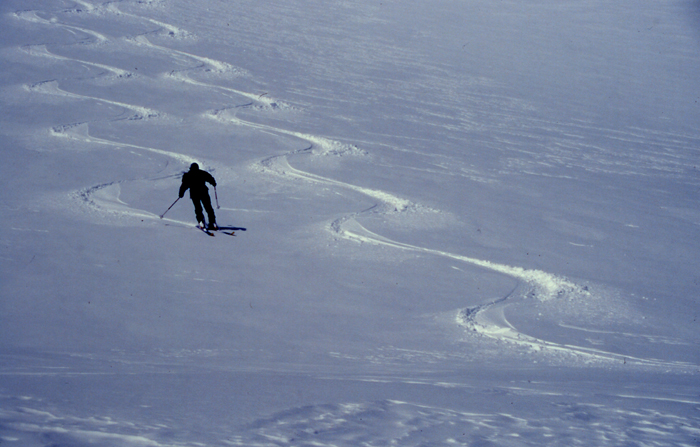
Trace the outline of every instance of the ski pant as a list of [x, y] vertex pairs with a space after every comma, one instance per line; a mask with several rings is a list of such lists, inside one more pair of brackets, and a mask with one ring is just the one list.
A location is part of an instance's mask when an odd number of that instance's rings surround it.
[[216, 219], [209, 195], [206, 192], [204, 195], [198, 196], [191, 195], [191, 198], [194, 205], [197, 222], [205, 222], [203, 212], [203, 207], [206, 211], [209, 219], [208, 222], [209, 225], [216, 223]]

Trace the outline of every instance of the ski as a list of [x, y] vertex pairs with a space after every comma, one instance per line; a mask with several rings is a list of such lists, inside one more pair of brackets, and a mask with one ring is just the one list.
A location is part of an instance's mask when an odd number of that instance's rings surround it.
[[238, 227], [218, 227], [215, 229], [210, 229], [205, 226], [205, 228], [199, 225], [195, 225], [195, 228], [210, 236], [214, 237], [216, 232], [218, 232], [230, 236], [236, 236], [236, 231], [246, 231], [246, 228]]
[[215, 236], [213, 232], [210, 231], [205, 228], [198, 225], [194, 227], [200, 230], [206, 234], [212, 237], [214, 237]]

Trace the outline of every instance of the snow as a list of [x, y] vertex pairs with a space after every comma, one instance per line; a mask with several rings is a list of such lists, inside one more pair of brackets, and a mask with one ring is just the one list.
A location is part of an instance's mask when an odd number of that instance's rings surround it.
[[[0, 444], [15, 446], [380, 446], [699, 445], [700, 425], [698, 306], [700, 89], [697, 4], [686, 0], [647, 2], [374, 1], [62, 0], [6, 0], [0, 4], [0, 210]], [[209, 238], [196, 230], [192, 204], [185, 198], [159, 218], [176, 198], [181, 175], [193, 161], [217, 177], [218, 224], [246, 229]]]

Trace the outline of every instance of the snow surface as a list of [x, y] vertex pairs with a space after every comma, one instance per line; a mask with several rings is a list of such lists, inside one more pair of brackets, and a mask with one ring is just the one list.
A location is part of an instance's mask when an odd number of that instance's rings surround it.
[[[0, 3], [0, 187], [0, 444], [10, 446], [543, 446], [700, 446], [699, 332], [697, 323], [699, 274], [700, 10], [694, 0], [621, 1], [285, 0], [5, 0]], [[220, 233], [211, 238], [196, 230], [191, 202], [182, 199], [162, 218], [158, 218], [176, 198], [181, 174], [195, 161], [217, 178], [218, 224], [247, 228], [232, 237]]]

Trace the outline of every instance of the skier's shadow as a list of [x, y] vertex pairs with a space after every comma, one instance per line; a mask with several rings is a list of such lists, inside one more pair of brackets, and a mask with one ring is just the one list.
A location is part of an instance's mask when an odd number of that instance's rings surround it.
[[247, 229], [242, 227], [224, 226], [219, 226], [218, 229], [220, 230], [239, 231], [247, 231]]

